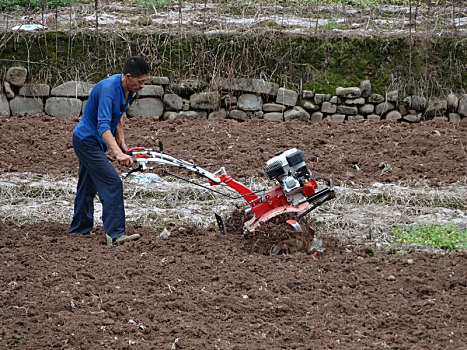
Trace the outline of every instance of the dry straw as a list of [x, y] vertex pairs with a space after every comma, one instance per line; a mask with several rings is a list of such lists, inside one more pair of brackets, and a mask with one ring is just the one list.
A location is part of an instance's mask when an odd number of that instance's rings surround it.
[[[375, 184], [369, 187], [359, 187], [342, 184], [336, 188], [337, 197], [310, 214], [309, 218], [315, 221], [318, 233], [322, 235], [335, 235], [358, 241], [387, 243], [392, 241], [392, 227], [409, 225], [422, 222], [439, 223], [451, 222], [465, 229], [467, 225], [467, 179], [445, 187], [431, 187], [425, 182], [402, 182], [395, 184]], [[169, 181], [165, 176], [161, 181], [150, 183], [136, 183], [124, 182], [127, 223], [154, 227], [175, 226], [193, 224], [203, 227], [215, 226], [214, 213], [220, 213], [226, 220], [235, 208], [240, 207], [246, 209], [249, 205], [242, 199], [230, 199], [194, 185], [176, 180]], [[72, 217], [76, 179], [26, 173], [5, 173], [0, 175], [0, 217], [18, 224], [46, 221], [69, 223]], [[271, 187], [264, 179], [248, 178], [245, 183], [253, 189], [258, 190]], [[101, 225], [100, 214], [100, 205], [96, 197], [96, 224]]]

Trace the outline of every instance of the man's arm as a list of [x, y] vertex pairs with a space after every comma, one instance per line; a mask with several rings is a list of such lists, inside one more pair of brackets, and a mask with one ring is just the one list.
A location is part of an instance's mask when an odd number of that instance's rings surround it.
[[132, 157], [129, 155], [123, 152], [119, 145], [118, 145], [116, 140], [112, 134], [110, 129], [108, 129], [102, 134], [102, 138], [116, 158], [120, 165], [125, 166], [130, 166], [133, 164]]
[[115, 133], [115, 139], [118, 145], [123, 152], [123, 153], [127, 153], [128, 152], [128, 148], [125, 141], [124, 135], [123, 120], [123, 116], [117, 126]]

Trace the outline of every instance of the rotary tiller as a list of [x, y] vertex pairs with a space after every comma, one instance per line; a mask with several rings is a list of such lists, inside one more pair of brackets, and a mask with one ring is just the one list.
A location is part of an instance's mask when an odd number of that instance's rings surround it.
[[[187, 170], [209, 180], [210, 186], [205, 186], [194, 182], [194, 184], [231, 198], [244, 198], [251, 207], [247, 211], [252, 211], [253, 217], [244, 223], [244, 233], [252, 234], [258, 226], [282, 214], [293, 213], [300, 219], [321, 205], [335, 196], [331, 178], [327, 187], [316, 192], [317, 184], [313, 172], [308, 169], [303, 152], [295, 148], [284, 151], [277, 152], [275, 156], [268, 161], [264, 167], [264, 171], [268, 179], [277, 181], [277, 185], [267, 190], [253, 191], [230, 176], [223, 167], [214, 173], [209, 172], [202, 166], [182, 160], [163, 152], [162, 143], [159, 143], [159, 150], [147, 149], [143, 147], [132, 148], [129, 152], [137, 166], [125, 175], [127, 176], [133, 172], [161, 168], [163, 174], [167, 174], [189, 182], [191, 181], [168, 171], [169, 166]], [[233, 197], [229, 196], [222, 192], [214, 190], [211, 186], [228, 186], [237, 192], [241, 196]], [[296, 231], [303, 232], [300, 224], [295, 220], [290, 219], [285, 222], [292, 226]], [[220, 216], [216, 214], [216, 219], [222, 234], [225, 234], [224, 224]], [[308, 233], [313, 240], [314, 231], [310, 226]], [[147, 167], [151, 163], [155, 163], [158, 167]]]

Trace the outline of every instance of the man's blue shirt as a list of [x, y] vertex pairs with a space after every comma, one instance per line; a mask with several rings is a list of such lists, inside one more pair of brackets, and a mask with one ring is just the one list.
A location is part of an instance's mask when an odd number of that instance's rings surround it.
[[102, 134], [107, 130], [111, 130], [113, 136], [122, 116], [134, 94], [130, 92], [128, 100], [125, 99], [125, 94], [122, 85], [121, 78], [122, 74], [116, 74], [97, 83], [92, 90], [88, 99], [81, 119], [75, 128], [73, 134], [81, 140], [86, 140], [96, 142], [101, 145], [102, 149], [105, 151], [109, 148], [102, 138]]

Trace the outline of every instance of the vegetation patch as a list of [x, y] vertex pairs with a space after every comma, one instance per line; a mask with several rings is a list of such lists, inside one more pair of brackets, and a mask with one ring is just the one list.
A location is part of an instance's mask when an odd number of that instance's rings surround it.
[[467, 241], [467, 230], [459, 228], [459, 227], [452, 223], [445, 224], [438, 224], [421, 223], [407, 227], [396, 226], [393, 230], [394, 235], [398, 242], [405, 244], [414, 244], [428, 246], [445, 250], [465, 249]]
[[401, 95], [422, 94], [428, 97], [448, 95], [449, 91], [462, 92], [466, 87], [467, 77], [463, 62], [467, 56], [467, 43], [453, 38], [442, 37], [428, 41], [420, 38], [412, 42], [407, 38], [346, 38], [321, 36], [305, 37], [270, 32], [247, 35], [234, 34], [188, 35], [181, 37], [175, 34], [153, 33], [131, 33], [50, 32], [41, 34], [15, 33], [0, 44], [0, 53], [5, 61], [11, 60], [16, 65], [23, 61], [29, 66], [30, 80], [56, 85], [69, 80], [78, 80], [94, 82], [121, 70], [120, 63], [129, 55], [139, 52], [147, 58], [155, 75], [168, 76], [174, 81], [185, 79], [200, 79], [213, 80], [217, 77], [262, 77], [293, 89], [303, 88], [333, 95], [337, 86], [358, 86], [362, 80], [371, 80], [374, 92], [382, 94], [391, 89], [398, 89]]

